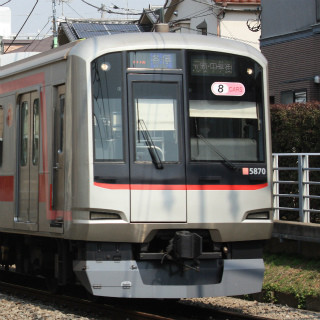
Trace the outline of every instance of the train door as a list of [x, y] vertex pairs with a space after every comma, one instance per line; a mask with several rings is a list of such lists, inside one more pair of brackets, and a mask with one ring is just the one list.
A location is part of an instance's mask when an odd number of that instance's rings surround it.
[[130, 74], [128, 78], [129, 112], [130, 134], [129, 133], [130, 163], [131, 207], [131, 222], [186, 222], [186, 198], [185, 175], [185, 165], [183, 147], [183, 131], [182, 104], [182, 77], [178, 75]]
[[19, 175], [18, 194], [19, 202], [17, 214], [17, 222], [22, 222], [37, 225], [38, 223], [38, 205], [39, 183], [39, 167], [40, 145], [40, 105], [39, 92], [33, 92], [31, 93], [23, 94], [21, 97], [19, 107], [20, 128], [19, 141], [19, 162], [18, 166], [19, 170]]
[[53, 171], [53, 210], [64, 210], [65, 190], [65, 186], [64, 182], [65, 178], [65, 149], [64, 145], [65, 119], [65, 85], [62, 85], [56, 88], [57, 95], [56, 104], [54, 111], [54, 140]]

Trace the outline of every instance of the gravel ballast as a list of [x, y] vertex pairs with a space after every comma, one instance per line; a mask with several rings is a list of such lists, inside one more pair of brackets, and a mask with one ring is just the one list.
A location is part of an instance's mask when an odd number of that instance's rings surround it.
[[[18, 320], [22, 319], [29, 320], [48, 320], [52, 319], [59, 320], [69, 320], [73, 319], [84, 320], [96, 320], [100, 319], [109, 320], [106, 316], [97, 315], [90, 312], [79, 311], [65, 307], [53, 304], [40, 302], [27, 298], [20, 298], [4, 293], [0, 293], [0, 320]], [[191, 304], [199, 304], [203, 306], [216, 309], [220, 309], [247, 314], [258, 315], [272, 318], [270, 319], [295, 320], [320, 319], [320, 313], [302, 310], [266, 303], [261, 303], [254, 301], [248, 301], [240, 299], [228, 297], [221, 297], [217, 298], [183, 299], [181, 302]]]

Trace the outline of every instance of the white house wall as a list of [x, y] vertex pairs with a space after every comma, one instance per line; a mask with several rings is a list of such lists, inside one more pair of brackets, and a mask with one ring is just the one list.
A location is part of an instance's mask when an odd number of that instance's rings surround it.
[[[213, 14], [212, 3], [211, 1], [202, 0], [201, 2], [191, 1], [185, 1], [178, 5], [176, 11], [178, 15], [172, 15], [169, 22], [172, 22], [178, 20], [187, 19], [178, 23], [177, 27], [177, 31], [185, 33], [200, 33], [201, 35], [201, 30], [197, 29], [197, 26], [205, 20], [207, 24], [207, 33], [217, 34], [217, 17]], [[190, 22], [185, 20], [190, 19]]]
[[[255, 14], [248, 14], [248, 12], [227, 12], [223, 18], [220, 23], [221, 37], [224, 37], [242, 41], [254, 47], [259, 50], [260, 45], [259, 38], [260, 40], [261, 31], [255, 32], [250, 31], [247, 26], [247, 20], [250, 19], [254, 20], [257, 16]], [[251, 19], [249, 15], [253, 15], [252, 16]]]
[[[207, 23], [207, 32], [208, 36], [213, 35], [217, 35], [220, 31], [220, 36], [242, 41], [253, 46], [254, 47], [259, 50], [260, 43], [259, 42], [261, 31], [253, 32], [248, 29], [247, 24], [247, 20], [253, 20], [257, 19], [257, 14], [252, 10], [256, 10], [256, 6], [247, 6], [239, 5], [227, 6], [224, 17], [221, 13], [222, 7], [213, 4], [213, 1], [209, 0], [200, 0], [196, 1], [192, 0], [185, 0], [177, 5], [175, 9], [176, 14], [172, 14], [168, 22], [175, 23], [171, 28], [172, 31], [186, 33], [194, 33], [201, 34], [201, 30], [196, 27], [204, 21]], [[218, 14], [221, 19], [220, 22], [220, 30], [218, 27]], [[168, 6], [172, 3], [169, 1]]]

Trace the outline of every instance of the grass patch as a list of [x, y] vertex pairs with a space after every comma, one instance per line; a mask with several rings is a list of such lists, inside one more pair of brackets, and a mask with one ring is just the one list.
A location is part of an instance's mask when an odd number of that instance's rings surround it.
[[270, 254], [265, 254], [264, 258], [265, 264], [265, 273], [263, 287], [267, 301], [270, 296], [270, 302], [274, 302], [274, 292], [279, 292], [293, 295], [298, 301], [298, 308], [305, 308], [306, 298], [309, 297], [320, 297], [320, 260], [316, 259], [309, 259], [290, 255], [280, 254], [282, 255]]

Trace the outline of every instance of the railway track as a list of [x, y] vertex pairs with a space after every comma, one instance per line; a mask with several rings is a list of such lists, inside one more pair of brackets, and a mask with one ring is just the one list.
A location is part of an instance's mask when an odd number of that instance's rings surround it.
[[[41, 303], [51, 305], [58, 309], [60, 306], [80, 313], [90, 314], [90, 319], [102, 319], [111, 320], [115, 319], [136, 320], [136, 319], [143, 320], [153, 319], [160, 320], [171, 320], [175, 319], [182, 320], [189, 320], [193, 319], [202, 320], [239, 320], [243, 319], [250, 320], [270, 320], [270, 318], [253, 316], [251, 315], [207, 308], [196, 305], [188, 305], [182, 301], [146, 299], [124, 299], [106, 298], [94, 300], [88, 298], [86, 294], [77, 290], [77, 295], [71, 290], [63, 294], [53, 294], [41, 288], [41, 281], [33, 281], [33, 287], [17, 284], [17, 280], [9, 282], [0, 281], [0, 288], [1, 292], [16, 296], [23, 300], [26, 300], [28, 304]], [[5, 279], [2, 273], [2, 279]]]

